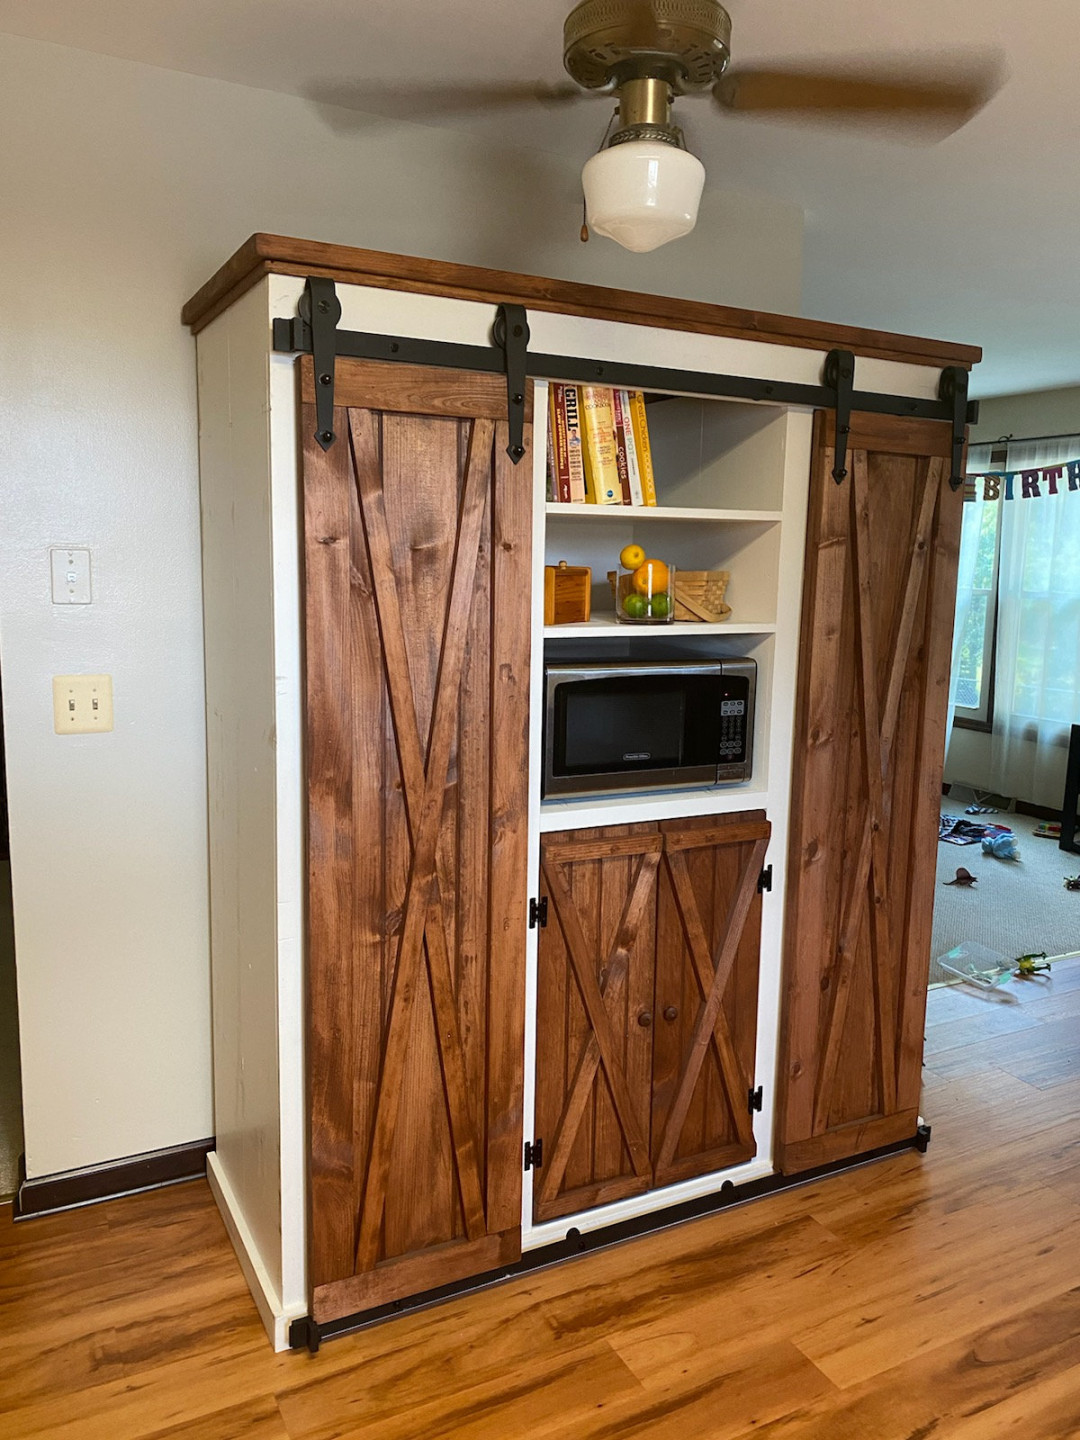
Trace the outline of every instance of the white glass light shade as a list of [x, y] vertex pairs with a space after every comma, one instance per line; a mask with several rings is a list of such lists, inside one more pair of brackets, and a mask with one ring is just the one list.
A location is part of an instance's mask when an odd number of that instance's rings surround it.
[[589, 228], [634, 252], [647, 252], [694, 229], [706, 173], [698, 158], [672, 144], [648, 140], [628, 141], [597, 152], [587, 161], [581, 174]]

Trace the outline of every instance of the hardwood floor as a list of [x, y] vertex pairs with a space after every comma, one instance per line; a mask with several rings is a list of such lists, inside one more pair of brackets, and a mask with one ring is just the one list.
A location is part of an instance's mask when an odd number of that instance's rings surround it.
[[904, 1154], [328, 1343], [319, 1354], [272, 1355], [205, 1184], [197, 1182], [13, 1226], [7, 1209], [0, 1219], [0, 1437], [21, 1440], [421, 1440], [447, 1436], [486, 1440], [618, 1440], [639, 1436], [678, 1440], [821, 1437], [831, 1440], [1046, 1440], [1080, 1433], [1080, 963], [1022, 989], [1015, 1005], [941, 991], [931, 993], [924, 1110], [935, 1129], [929, 1155]]

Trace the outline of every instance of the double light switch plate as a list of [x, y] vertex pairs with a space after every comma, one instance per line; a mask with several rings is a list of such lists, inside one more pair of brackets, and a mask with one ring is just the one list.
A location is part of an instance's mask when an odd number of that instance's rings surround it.
[[113, 729], [112, 677], [108, 675], [68, 675], [53, 677], [54, 729], [57, 734], [76, 734], [109, 732]]

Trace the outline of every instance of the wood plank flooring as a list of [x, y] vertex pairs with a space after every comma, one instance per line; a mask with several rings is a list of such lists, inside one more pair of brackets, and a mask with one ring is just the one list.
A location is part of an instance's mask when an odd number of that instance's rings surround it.
[[903, 1154], [328, 1343], [317, 1356], [271, 1353], [205, 1183], [197, 1182], [13, 1226], [9, 1210], [0, 1211], [0, 1440], [412, 1440], [470, 1436], [470, 1440], [629, 1440], [729, 1440], [826, 1438], [830, 1440], [1064, 1440], [1080, 1430], [1080, 962], [1056, 967], [1053, 980], [1016, 987], [1016, 1003], [938, 990], [930, 996], [924, 1112], [935, 1128], [929, 1155]]

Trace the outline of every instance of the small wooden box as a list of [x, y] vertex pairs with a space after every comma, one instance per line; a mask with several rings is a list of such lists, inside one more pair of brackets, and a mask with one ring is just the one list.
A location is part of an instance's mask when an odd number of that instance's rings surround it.
[[591, 567], [570, 567], [564, 560], [556, 566], [544, 566], [544, 625], [582, 624], [589, 621], [591, 613]]

